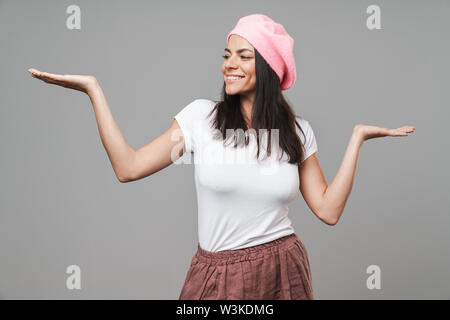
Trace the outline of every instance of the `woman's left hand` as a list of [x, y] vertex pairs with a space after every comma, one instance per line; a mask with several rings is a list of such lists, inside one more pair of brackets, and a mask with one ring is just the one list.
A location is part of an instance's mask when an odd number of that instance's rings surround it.
[[382, 127], [366, 125], [359, 124], [354, 127], [354, 131], [358, 133], [362, 137], [363, 141], [368, 140], [373, 138], [389, 136], [408, 136], [408, 133], [413, 133], [416, 128], [412, 126], [403, 126], [399, 128], [395, 129], [391, 129]]

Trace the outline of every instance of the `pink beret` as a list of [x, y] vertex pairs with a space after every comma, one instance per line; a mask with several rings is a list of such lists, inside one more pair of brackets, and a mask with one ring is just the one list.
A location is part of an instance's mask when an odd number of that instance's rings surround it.
[[294, 85], [296, 78], [296, 70], [293, 52], [294, 40], [286, 31], [282, 25], [277, 23], [267, 16], [260, 14], [253, 14], [240, 18], [233, 30], [227, 35], [227, 42], [231, 35], [235, 34], [244, 38], [256, 49], [275, 72], [279, 76], [280, 80], [281, 90], [286, 90]]

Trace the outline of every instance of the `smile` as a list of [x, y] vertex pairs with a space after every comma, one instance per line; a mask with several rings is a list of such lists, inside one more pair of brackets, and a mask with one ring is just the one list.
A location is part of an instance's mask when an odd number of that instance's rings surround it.
[[244, 78], [246, 77], [244, 77], [228, 76], [226, 77], [225, 78], [226, 82], [229, 83], [233, 83], [238, 81]]

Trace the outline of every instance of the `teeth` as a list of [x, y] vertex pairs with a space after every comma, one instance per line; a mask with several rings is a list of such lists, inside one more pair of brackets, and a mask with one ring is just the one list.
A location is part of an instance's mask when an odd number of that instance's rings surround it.
[[239, 80], [240, 79], [244, 77], [238, 77], [228, 76], [227, 79], [235, 80]]

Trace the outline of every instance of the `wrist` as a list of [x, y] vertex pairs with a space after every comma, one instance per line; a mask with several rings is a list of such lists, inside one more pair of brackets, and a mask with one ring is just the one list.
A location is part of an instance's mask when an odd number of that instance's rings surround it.
[[86, 92], [89, 96], [90, 95], [98, 91], [99, 91], [100, 87], [99, 83], [95, 77], [92, 77], [89, 81], [86, 88]]
[[362, 146], [365, 140], [363, 132], [358, 128], [354, 128], [356, 129], [353, 129], [353, 133], [351, 138], [358, 147]]
[[354, 127], [352, 135], [352, 139], [356, 141], [361, 145], [365, 140], [364, 134], [362, 130], [362, 126], [358, 124]]

